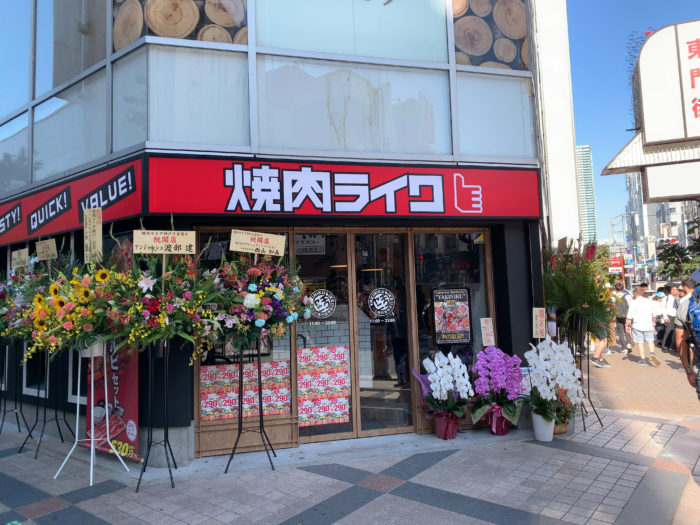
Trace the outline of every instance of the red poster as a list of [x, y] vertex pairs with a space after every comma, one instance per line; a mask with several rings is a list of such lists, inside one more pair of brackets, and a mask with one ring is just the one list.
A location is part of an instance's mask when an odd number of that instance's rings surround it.
[[[112, 445], [124, 459], [138, 460], [138, 354], [123, 348], [107, 358], [107, 387], [108, 401], [105, 400], [104, 387], [105, 368], [101, 357], [94, 358], [95, 374], [88, 368], [87, 399], [88, 407], [92, 406], [95, 419], [95, 448], [102, 452], [113, 453], [107, 442], [107, 418], [109, 418], [109, 432]], [[88, 409], [86, 416], [86, 438], [91, 439], [91, 411]], [[94, 400], [91, 396], [90, 382], [94, 380]]]
[[319, 347], [299, 348], [297, 352], [298, 374], [298, 421], [300, 427], [339, 423], [347, 423], [349, 419], [350, 378], [349, 371], [349, 349], [345, 346]]
[[537, 218], [540, 214], [538, 170], [514, 169], [479, 169], [473, 168], [343, 164], [299, 163], [258, 160], [254, 161], [161, 157], [148, 157], [149, 177], [148, 212], [161, 214], [231, 214], [331, 216], [456, 217], [504, 217]]
[[103, 221], [108, 222], [127, 217], [142, 214], [142, 160], [130, 161], [67, 183], [61, 184], [4, 204], [0, 204], [0, 246], [29, 239], [82, 228], [82, 211], [87, 208], [101, 207], [103, 211]]

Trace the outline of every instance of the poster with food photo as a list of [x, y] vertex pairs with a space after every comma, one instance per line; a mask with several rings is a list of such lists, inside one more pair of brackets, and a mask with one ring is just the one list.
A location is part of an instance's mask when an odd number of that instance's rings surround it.
[[433, 289], [433, 300], [436, 344], [462, 344], [471, 342], [469, 289]]

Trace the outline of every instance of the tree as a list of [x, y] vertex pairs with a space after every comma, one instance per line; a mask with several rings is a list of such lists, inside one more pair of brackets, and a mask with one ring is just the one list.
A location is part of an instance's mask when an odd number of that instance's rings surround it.
[[[660, 273], [666, 275], [668, 280], [681, 280], [689, 277], [691, 273], [700, 267], [700, 237], [691, 241], [686, 248], [676, 244], [670, 244], [663, 248], [663, 250], [657, 254], [657, 258], [662, 266]], [[688, 232], [690, 234], [697, 232], [700, 227], [700, 218], [697, 218], [689, 223]]]

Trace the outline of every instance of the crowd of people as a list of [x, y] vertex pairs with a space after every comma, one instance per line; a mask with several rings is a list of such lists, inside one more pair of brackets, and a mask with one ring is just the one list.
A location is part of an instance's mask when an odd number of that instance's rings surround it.
[[617, 347], [622, 354], [633, 356], [638, 355], [637, 364], [644, 366], [661, 365], [655, 353], [657, 347], [665, 352], [677, 354], [686, 373], [689, 384], [696, 389], [700, 400], [700, 288], [692, 279], [686, 279], [679, 286], [668, 285], [654, 293], [648, 294], [649, 285], [645, 283], [635, 287], [630, 293], [621, 281], [614, 283], [611, 298], [615, 318], [611, 325], [610, 338], [595, 340], [591, 363], [600, 368], [606, 368], [612, 366], [603, 356], [612, 354], [611, 348]]

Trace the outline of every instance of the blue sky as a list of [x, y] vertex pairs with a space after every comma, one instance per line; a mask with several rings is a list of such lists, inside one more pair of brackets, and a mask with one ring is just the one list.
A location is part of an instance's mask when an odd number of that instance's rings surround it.
[[631, 95], [627, 70], [627, 45], [630, 35], [635, 31], [641, 34], [648, 29], [657, 29], [670, 24], [700, 18], [700, 0], [567, 0], [576, 143], [591, 145], [594, 165], [598, 231], [598, 239], [607, 239], [610, 235], [610, 218], [625, 212], [626, 192], [624, 175], [599, 176], [603, 168], [633, 136], [633, 132], [625, 130], [634, 127], [631, 111]]

